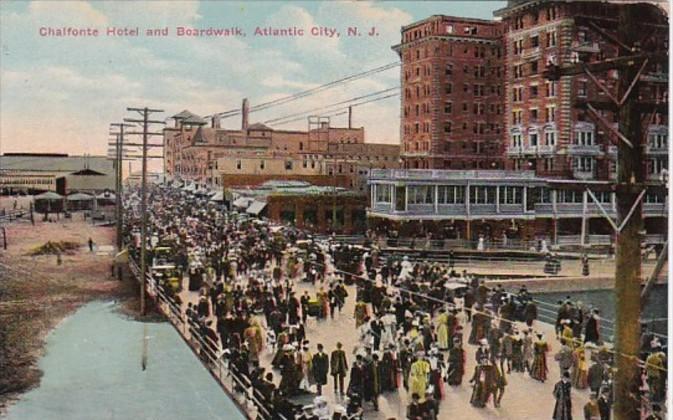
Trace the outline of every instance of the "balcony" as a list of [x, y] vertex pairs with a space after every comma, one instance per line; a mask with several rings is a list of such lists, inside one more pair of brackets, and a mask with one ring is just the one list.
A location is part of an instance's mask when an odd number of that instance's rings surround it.
[[538, 154], [543, 155], [554, 154], [556, 150], [556, 146], [554, 145], [539, 145], [538, 148]]
[[651, 155], [668, 155], [668, 148], [666, 147], [662, 147], [650, 145], [648, 144], [645, 149], [645, 153]]
[[370, 179], [382, 179], [398, 181], [416, 180], [429, 181], [442, 180], [451, 181], [483, 180], [499, 179], [531, 180], [535, 179], [534, 171], [494, 170], [451, 170], [417, 169], [382, 169], [372, 168]]
[[581, 155], [596, 156], [601, 154], [601, 150], [599, 145], [588, 145], [572, 144], [567, 147], [568, 154], [573, 155]]
[[595, 174], [593, 170], [574, 169], [573, 172], [573, 176], [575, 179], [582, 180], [590, 180], [595, 178]]
[[522, 59], [527, 59], [532, 58], [536, 56], [539, 56], [541, 52], [539, 45], [538, 47], [528, 48], [524, 49], [524, 50], [521, 55]]
[[657, 183], [663, 183], [665, 178], [668, 176], [661, 172], [657, 172], [655, 173], [648, 173], [646, 177], [647, 182], [648, 181], [653, 181]]
[[521, 147], [522, 152], [521, 153], [525, 155], [546, 155], [555, 153], [556, 145], [525, 145]]
[[508, 146], [507, 149], [507, 155], [519, 155], [523, 154], [523, 147], [521, 146]]

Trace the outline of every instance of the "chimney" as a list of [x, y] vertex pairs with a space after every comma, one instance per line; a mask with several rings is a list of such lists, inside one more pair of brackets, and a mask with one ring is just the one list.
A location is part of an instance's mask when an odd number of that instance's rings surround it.
[[242, 109], [242, 126], [241, 131], [246, 131], [248, 127], [249, 102], [247, 98], [243, 98]]
[[211, 119], [211, 124], [212, 128], [220, 128], [220, 118], [218, 114], [214, 115], [213, 115]]

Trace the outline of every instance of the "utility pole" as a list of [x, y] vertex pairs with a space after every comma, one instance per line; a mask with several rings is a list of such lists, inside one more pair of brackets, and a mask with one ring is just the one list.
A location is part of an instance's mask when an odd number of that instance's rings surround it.
[[136, 111], [142, 116], [142, 120], [136, 119], [124, 119], [125, 122], [137, 123], [141, 123], [143, 129], [142, 133], [132, 133], [135, 134], [142, 134], [142, 167], [141, 190], [141, 216], [142, 220], [141, 225], [141, 261], [140, 274], [141, 278], [140, 297], [140, 315], [144, 316], [146, 312], [145, 296], [146, 292], [147, 268], [147, 210], [147, 160], [148, 136], [158, 134], [148, 132], [148, 125], [154, 123], [165, 124], [165, 121], [149, 120], [149, 114], [154, 113], [163, 112], [163, 110], [145, 108], [127, 108], [127, 111]]
[[334, 164], [333, 162], [334, 170], [333, 168], [334, 176], [333, 189], [332, 218], [332, 223], [333, 233], [336, 234], [337, 222], [337, 156], [338, 144], [335, 143], [334, 158]]
[[118, 252], [120, 252], [122, 248], [122, 230], [123, 222], [122, 199], [123, 190], [122, 179], [123, 152], [124, 142], [124, 127], [131, 127], [134, 125], [122, 123], [112, 123], [111, 126], [119, 128], [119, 132], [112, 134], [116, 134], [115, 152], [116, 158], [115, 162], [116, 176], [116, 192], [115, 190], [116, 198], [116, 232], [117, 238], [116, 243]]
[[[668, 24], [666, 16], [653, 4], [619, 4], [618, 19], [607, 19], [576, 16], [575, 23], [590, 27], [599, 35], [618, 48], [618, 57], [587, 63], [583, 62], [560, 66], [551, 64], [544, 74], [549, 80], [557, 80], [564, 76], [584, 74], [608, 97], [610, 101], [587, 100], [583, 103], [577, 98], [574, 106], [586, 109], [589, 116], [595, 120], [617, 144], [617, 182], [615, 186], [617, 206], [617, 222], [610, 220], [616, 232], [616, 264], [615, 273], [616, 319], [615, 332], [614, 415], [616, 420], [628, 420], [641, 418], [642, 401], [639, 396], [640, 374], [639, 357], [640, 349], [641, 283], [641, 249], [643, 224], [642, 204], [646, 189], [644, 149], [648, 127], [656, 113], [667, 114], [669, 103], [645, 97], [639, 100], [641, 93], [639, 88], [642, 82], [657, 83], [658, 76], [646, 74], [655, 65], [665, 66], [668, 61], [667, 51], [660, 46], [660, 41], [667, 38]], [[617, 69], [619, 77], [617, 92], [612, 92], [594, 74]], [[609, 110], [617, 115], [619, 123], [618, 128], [612, 127], [597, 110]], [[648, 112], [651, 116], [643, 122], [640, 117]], [[663, 83], [667, 87], [667, 77]]]
[[[616, 199], [618, 223], [626, 223], [623, 229], [617, 234], [616, 243], [615, 291], [616, 297], [616, 371], [614, 377], [615, 419], [620, 420], [640, 418], [641, 402], [639, 398], [640, 367], [636, 361], [640, 353], [641, 277], [641, 232], [643, 228], [641, 192], [645, 187], [641, 115], [637, 102], [640, 72], [638, 64], [619, 68], [619, 98], [627, 98], [619, 110], [619, 128], [623, 135], [633, 143], [633, 147], [629, 147], [623, 140], [618, 143], [618, 167], [616, 191]], [[618, 36], [626, 46], [637, 45], [640, 34], [640, 19], [634, 7], [620, 7]], [[620, 47], [620, 55], [626, 55], [631, 52]], [[631, 93], [627, 91], [632, 81], [636, 82]], [[629, 218], [633, 206], [634, 210]]]

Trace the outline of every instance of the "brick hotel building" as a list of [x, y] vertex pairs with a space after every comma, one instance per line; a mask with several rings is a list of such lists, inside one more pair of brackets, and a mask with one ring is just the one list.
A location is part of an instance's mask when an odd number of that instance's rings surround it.
[[435, 15], [402, 28], [402, 42], [392, 48], [399, 54], [402, 63], [401, 70], [402, 100], [401, 105], [401, 156], [407, 168], [420, 169], [494, 169], [503, 167], [502, 137], [504, 128], [502, 123], [504, 84], [503, 26], [500, 22]]
[[[613, 184], [616, 177], [616, 149], [612, 128], [619, 128], [610, 97], [622, 82], [617, 70], [547, 79], [543, 74], [548, 65], [564, 66], [603, 60], [617, 55], [616, 47], [599, 32], [615, 33], [620, 4], [594, 1], [516, 0], [494, 13], [498, 21], [433, 16], [401, 28], [401, 43], [392, 47], [401, 57], [402, 115], [400, 125], [401, 153], [406, 171], [374, 171], [372, 175], [370, 225], [381, 223], [409, 232], [439, 232], [448, 226], [455, 237], [474, 240], [481, 235], [499, 239], [503, 233], [521, 239], [546, 238], [557, 244], [564, 241], [585, 245], [613, 241], [613, 232], [587, 188], [610, 216], [617, 215]], [[645, 68], [638, 91], [639, 101], [645, 109], [660, 109], [646, 119], [643, 161], [649, 183], [643, 206], [645, 230], [652, 235], [666, 232], [668, 199], [662, 180], [668, 169], [668, 124], [667, 115], [668, 69], [652, 59]], [[659, 10], [644, 24], [649, 31], [664, 28], [643, 38], [643, 51], [668, 50], [668, 18]], [[595, 77], [610, 93], [602, 92], [590, 78]], [[595, 104], [599, 117], [591, 114], [587, 102]], [[662, 241], [664, 236], [648, 236], [650, 242]]]
[[[587, 75], [567, 76], [551, 82], [542, 75], [547, 65], [594, 61], [616, 56], [616, 46], [590, 29], [587, 17], [598, 18], [614, 23], [619, 4], [585, 1], [562, 2], [546, 0], [509, 1], [508, 7], [494, 12], [500, 21], [461, 18], [436, 15], [401, 28], [401, 43], [392, 47], [400, 55], [402, 92], [400, 133], [402, 157], [408, 169], [494, 169], [533, 170], [539, 176], [586, 180], [614, 178], [616, 151], [609, 139], [611, 132], [588, 116], [586, 101], [609, 101], [608, 96], [594, 85]], [[667, 166], [667, 114], [658, 113], [648, 128], [647, 169], [650, 178], [657, 178]], [[641, 88], [641, 100], [653, 102], [667, 100], [667, 75], [660, 66], [651, 63], [648, 73], [649, 84]], [[613, 70], [598, 76], [608, 90], [615, 91], [618, 81], [618, 72]], [[616, 120], [616, 113], [607, 109], [599, 111], [612, 125]], [[662, 37], [656, 41], [663, 45], [669, 41]]]

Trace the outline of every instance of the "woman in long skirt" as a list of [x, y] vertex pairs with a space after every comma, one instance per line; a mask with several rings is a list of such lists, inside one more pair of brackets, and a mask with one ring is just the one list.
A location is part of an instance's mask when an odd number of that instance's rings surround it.
[[588, 368], [586, 358], [585, 350], [584, 346], [579, 346], [573, 353], [572, 378], [572, 384], [575, 388], [580, 389], [586, 389], [588, 386]]
[[548, 349], [548, 345], [543, 339], [542, 334], [537, 334], [538, 340], [534, 343], [533, 348], [533, 364], [530, 371], [530, 376], [534, 379], [544, 382], [547, 378], [548, 369], [546, 360]]

